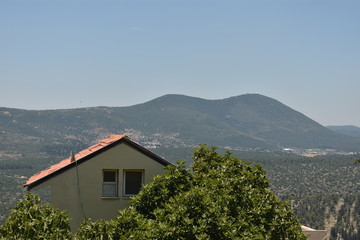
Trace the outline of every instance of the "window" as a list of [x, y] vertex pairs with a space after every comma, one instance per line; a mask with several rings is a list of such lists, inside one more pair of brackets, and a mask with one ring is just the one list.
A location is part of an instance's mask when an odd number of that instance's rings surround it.
[[103, 176], [102, 193], [102, 197], [118, 197], [118, 183], [117, 185], [118, 179], [118, 171], [116, 170], [103, 170]]
[[139, 193], [140, 190], [143, 183], [143, 179], [144, 171], [142, 170], [124, 170], [124, 196], [133, 196]]

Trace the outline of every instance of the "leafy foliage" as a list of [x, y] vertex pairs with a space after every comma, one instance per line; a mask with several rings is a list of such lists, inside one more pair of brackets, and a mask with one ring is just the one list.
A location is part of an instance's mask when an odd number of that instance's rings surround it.
[[[301, 232], [300, 225], [293, 213], [288, 203], [280, 201], [270, 189], [264, 170], [260, 166], [239, 160], [228, 153], [221, 155], [216, 152], [216, 147], [209, 148], [201, 146], [195, 150], [193, 167], [192, 172], [186, 168], [184, 162], [178, 162], [178, 166], [168, 166], [168, 172], [164, 175], [155, 177], [151, 183], [143, 187], [142, 191], [133, 200], [131, 207], [121, 211], [117, 218], [104, 227], [104, 222], [100, 221], [93, 224], [90, 229], [86, 224], [86, 232], [98, 233], [98, 229], [106, 230], [104, 235], [95, 235], [99, 239], [106, 236], [110, 239], [175, 239], [204, 239], [294, 239], [299, 240], [307, 238]], [[78, 231], [83, 232], [84, 228]]]
[[[349, 227], [348, 234], [342, 233], [345, 226], [357, 225], [360, 221], [355, 221], [360, 214], [359, 212], [355, 212], [351, 215], [348, 214], [338, 218], [342, 212], [334, 211], [335, 207], [340, 200], [344, 199], [344, 207], [351, 208], [355, 202], [347, 201], [351, 195], [358, 193], [360, 189], [359, 180], [360, 164], [354, 164], [354, 159], [358, 159], [360, 155], [331, 155], [308, 158], [280, 152], [265, 152], [233, 151], [235, 156], [245, 160], [261, 164], [266, 170], [271, 189], [282, 199], [294, 200], [293, 205], [295, 211], [295, 215], [300, 218], [300, 223], [316, 229], [332, 229], [332, 235], [341, 234], [344, 240], [350, 240], [351, 231]], [[32, 169], [7, 169], [0, 171], [0, 194], [0, 225], [3, 224], [9, 213], [8, 209], [23, 195], [22, 185], [25, 179], [30, 176], [36, 171], [42, 170], [37, 165], [43, 165], [51, 160], [56, 162], [62, 159], [39, 158], [29, 161], [34, 164], [35, 160], [40, 162]], [[163, 156], [169, 156], [168, 160], [184, 159], [188, 161], [187, 166], [192, 162], [191, 154], [193, 150], [189, 148], [170, 148], [168, 149], [156, 149], [157, 153]], [[44, 195], [37, 192], [41, 197], [43, 203], [46, 199]], [[225, 150], [217, 149], [219, 153], [224, 154]], [[323, 224], [326, 222], [333, 222], [333, 225]], [[5, 162], [9, 164], [10, 160]]]
[[105, 240], [112, 240], [117, 238], [113, 238], [114, 234], [114, 227], [111, 221], [100, 220], [92, 223], [91, 219], [86, 219], [84, 220], [83, 220], [75, 236], [75, 240], [86, 240], [90, 239]]
[[9, 240], [10, 239], [24, 240], [31, 239], [41, 239], [45, 240], [54, 239], [71, 239], [71, 234], [69, 224], [69, 219], [66, 214], [49, 204], [42, 205], [39, 197], [31, 193], [27, 193], [19, 202], [18, 200], [16, 207], [11, 210], [11, 214], [0, 228], [0, 238]]

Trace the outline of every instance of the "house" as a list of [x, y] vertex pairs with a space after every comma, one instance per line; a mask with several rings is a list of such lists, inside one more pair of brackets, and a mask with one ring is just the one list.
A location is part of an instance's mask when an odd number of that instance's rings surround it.
[[88, 148], [34, 175], [28, 180], [24, 186], [29, 191], [37, 191], [43, 189], [49, 189], [52, 204], [68, 213], [71, 219], [70, 225], [73, 232], [77, 229], [82, 219], [86, 218], [90, 218], [94, 220], [101, 219], [113, 219], [117, 214], [119, 209], [124, 208], [129, 205], [129, 199], [138, 193], [142, 184], [150, 182], [153, 176], [163, 173], [164, 167], [170, 164], [169, 162], [131, 140], [126, 135], [111, 135], [111, 136]]
[[[90, 218], [94, 220], [103, 219], [112, 219], [118, 214], [118, 210], [128, 206], [130, 198], [138, 193], [142, 184], [150, 182], [153, 176], [163, 173], [165, 166], [172, 164], [128, 138], [126, 135], [111, 135], [109, 138], [101, 140], [96, 144], [44, 170], [30, 177], [24, 186], [29, 191], [33, 191], [50, 190], [51, 203], [60, 209], [66, 211], [70, 216], [71, 220], [70, 225], [74, 232], [79, 226], [82, 219], [86, 218]], [[327, 232], [322, 230], [315, 230], [302, 225], [302, 231], [309, 236], [309, 240], [323, 240], [327, 238]]]

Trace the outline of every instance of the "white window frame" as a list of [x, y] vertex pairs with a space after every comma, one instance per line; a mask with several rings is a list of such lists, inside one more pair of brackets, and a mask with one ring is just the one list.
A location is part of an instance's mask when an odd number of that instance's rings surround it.
[[[115, 169], [103, 169], [102, 172], [102, 198], [118, 198], [118, 187], [119, 171]], [[104, 176], [105, 172], [115, 172], [115, 180], [114, 182], [104, 181]], [[114, 186], [115, 193], [113, 194], [104, 194], [104, 186]]]
[[127, 194], [126, 191], [126, 173], [129, 172], [140, 172], [141, 174], [141, 185], [145, 184], [144, 183], [144, 179], [145, 171], [144, 169], [124, 169], [123, 172], [123, 196], [126, 197], [130, 197], [138, 195], [136, 194]]

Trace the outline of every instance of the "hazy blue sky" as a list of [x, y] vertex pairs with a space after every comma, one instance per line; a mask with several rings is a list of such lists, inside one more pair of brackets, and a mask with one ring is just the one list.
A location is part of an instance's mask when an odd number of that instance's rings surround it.
[[177, 93], [209, 99], [220, 99], [247, 93], [259, 93], [276, 99], [324, 125], [360, 125], [360, 1], [340, 0], [336, 1], [328, 0], [233, 0], [131, 0], [127, 1], [117, 0], [0, 0], [0, 79], [1, 83], [0, 106], [30, 109], [51, 109], [96, 106], [127, 106], [144, 102], [169, 93]]

